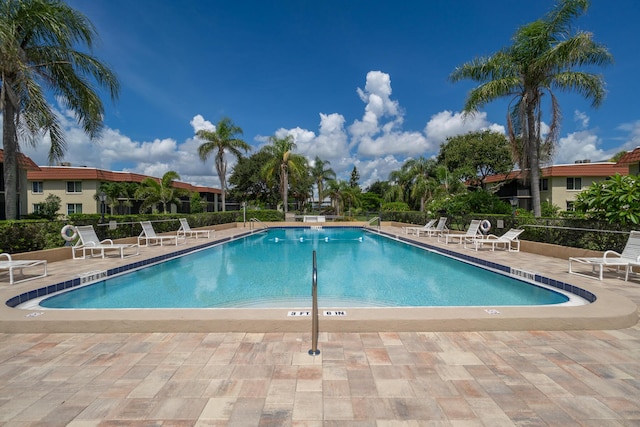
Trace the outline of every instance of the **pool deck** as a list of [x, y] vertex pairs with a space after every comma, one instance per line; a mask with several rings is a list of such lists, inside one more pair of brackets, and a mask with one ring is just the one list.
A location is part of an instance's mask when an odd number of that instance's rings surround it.
[[[447, 248], [571, 283], [595, 293], [599, 300], [588, 306], [551, 308], [431, 309], [417, 314], [402, 314], [408, 310], [348, 309], [346, 319], [321, 317], [317, 357], [307, 354], [312, 347], [310, 318], [288, 319], [282, 310], [258, 310], [259, 316], [235, 319], [232, 310], [211, 318], [199, 311], [165, 310], [159, 320], [153, 310], [139, 317], [134, 311], [101, 313], [0, 308], [0, 425], [141, 426], [472, 426], [625, 426], [640, 425], [640, 336], [636, 304], [640, 303], [640, 280], [636, 274], [629, 282], [608, 273], [603, 281], [567, 274], [567, 261], [526, 253], [472, 251], [449, 244]], [[0, 284], [0, 298], [51, 284], [88, 271], [110, 268], [124, 262], [117, 258], [74, 260], [49, 263], [49, 277], [11, 286]], [[175, 250], [175, 246], [141, 248], [140, 257], [125, 259], [125, 263]], [[231, 236], [243, 229], [217, 231], [216, 236]], [[419, 241], [440, 247], [435, 238], [419, 237]], [[256, 325], [277, 327], [269, 331], [255, 331]], [[383, 227], [384, 232], [402, 234], [399, 228]], [[188, 246], [202, 243], [204, 239], [189, 239]], [[424, 315], [433, 320], [420, 324], [417, 319]]]

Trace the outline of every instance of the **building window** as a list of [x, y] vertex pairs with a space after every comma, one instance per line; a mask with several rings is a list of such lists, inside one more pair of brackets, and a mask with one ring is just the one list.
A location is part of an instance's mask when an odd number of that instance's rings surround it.
[[573, 201], [567, 201], [566, 204], [566, 210], [569, 211], [575, 211], [575, 202]]
[[67, 184], [67, 193], [81, 193], [82, 191], [82, 182], [80, 181], [68, 181]]
[[544, 178], [540, 180], [540, 190], [543, 191], [548, 191], [548, 178]]
[[82, 204], [77, 204], [69, 203], [71, 204], [67, 204], [67, 214], [71, 214], [78, 213], [78, 214], [82, 213]]
[[36, 181], [32, 182], [32, 192], [35, 194], [42, 194], [43, 192], [43, 182], [39, 181]]
[[33, 213], [37, 214], [42, 212], [43, 210], [43, 204], [33, 204]]
[[582, 187], [581, 178], [567, 178], [567, 182], [566, 187], [567, 190], [581, 190]]

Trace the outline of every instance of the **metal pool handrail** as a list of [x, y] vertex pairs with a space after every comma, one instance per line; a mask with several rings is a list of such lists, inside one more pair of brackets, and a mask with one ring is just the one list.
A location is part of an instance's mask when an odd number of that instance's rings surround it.
[[250, 229], [253, 229], [254, 227], [254, 223], [260, 224], [264, 229], [269, 229], [269, 226], [268, 226], [258, 219], [254, 217], [249, 220], [250, 224]]
[[372, 223], [376, 221], [378, 221], [378, 230], [379, 230], [381, 226], [381, 222], [380, 217], [373, 217], [367, 222], [367, 226], [372, 226]]
[[317, 289], [317, 271], [316, 252], [314, 249], [313, 254], [312, 286], [312, 348], [308, 351], [309, 355], [316, 355], [321, 354], [317, 347], [319, 330], [318, 317]]

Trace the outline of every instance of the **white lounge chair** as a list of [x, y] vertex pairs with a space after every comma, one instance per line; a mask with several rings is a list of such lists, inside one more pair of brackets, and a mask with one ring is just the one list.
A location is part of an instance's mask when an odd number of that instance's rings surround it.
[[477, 238], [481, 238], [483, 236], [480, 229], [481, 220], [472, 220], [470, 224], [465, 233], [449, 234], [445, 234], [438, 236], [438, 241], [440, 242], [441, 237], [444, 237], [444, 243], [447, 244], [451, 241], [452, 242], [458, 240], [459, 245], [465, 242], [470, 242]]
[[[92, 225], [86, 226], [76, 226], [75, 229], [78, 235], [78, 239], [76, 243], [72, 248], [73, 259], [85, 259], [88, 252], [91, 257], [95, 257], [97, 252], [104, 259], [106, 251], [115, 251], [119, 252], [121, 258], [138, 255], [139, 249], [137, 244], [116, 244], [110, 239], [105, 239], [100, 241]], [[136, 251], [132, 253], [125, 254], [125, 250]]]
[[637, 266], [640, 262], [640, 231], [631, 231], [625, 247], [621, 253], [611, 250], [605, 251], [602, 257], [569, 257], [569, 273], [590, 277], [594, 277], [573, 271], [572, 266], [574, 262], [591, 266], [593, 274], [597, 269], [599, 280], [603, 280], [603, 276], [604, 268], [616, 268], [617, 272], [622, 267], [626, 269], [625, 280], [626, 282], [630, 271], [633, 266]]
[[446, 223], [448, 219], [447, 217], [440, 217], [436, 226], [426, 229], [418, 229], [416, 233], [419, 237], [421, 233], [425, 233], [425, 235], [429, 237], [436, 236], [441, 236], [449, 232], [448, 228], [446, 227]]
[[197, 239], [199, 235], [205, 236], [209, 239], [214, 230], [192, 230], [186, 218], [180, 218], [179, 220], [181, 225], [177, 232], [178, 236], [190, 237], [194, 237]]
[[511, 252], [519, 252], [520, 248], [520, 242], [518, 239], [519, 235], [525, 231], [522, 229], [510, 229], [500, 237], [492, 234], [486, 235], [488, 236], [473, 239], [468, 242], [465, 242], [465, 248], [467, 247], [467, 243], [472, 245], [476, 251], [484, 245], [491, 245], [491, 250], [494, 251], [497, 246], [502, 248]]
[[[38, 278], [45, 277], [47, 274], [47, 260], [14, 260], [9, 253], [0, 253], [0, 259], [4, 257], [7, 260], [0, 260], [0, 270], [5, 270], [9, 272], [9, 282], [11, 285]], [[25, 275], [23, 270], [27, 268], [37, 267], [39, 266], [43, 267], [43, 273], [38, 275]], [[14, 270], [18, 270], [19, 274], [25, 278], [16, 281]]]
[[426, 230], [433, 227], [433, 226], [436, 222], [436, 219], [432, 219], [427, 222], [424, 226], [411, 226], [403, 227], [403, 232], [406, 234], [418, 234], [418, 230]]
[[[186, 244], [186, 237], [177, 234], [173, 236], [169, 235], [157, 235], [150, 221], [141, 221], [142, 231], [138, 238], [138, 246], [147, 246], [159, 243], [162, 247], [165, 241], [173, 241], [176, 246], [178, 243], [182, 238]], [[144, 241], [144, 244], [141, 243]]]

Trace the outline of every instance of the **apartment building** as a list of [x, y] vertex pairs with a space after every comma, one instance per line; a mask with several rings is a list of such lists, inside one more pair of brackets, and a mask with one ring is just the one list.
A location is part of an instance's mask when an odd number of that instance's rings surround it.
[[[541, 168], [540, 191], [541, 202], [548, 202], [565, 210], [572, 210], [577, 195], [584, 189], [588, 188], [594, 182], [605, 180], [616, 174], [629, 175], [629, 168], [621, 167], [620, 163], [608, 162], [592, 162], [584, 159], [573, 164], [561, 164]], [[530, 189], [528, 185], [523, 184], [521, 171], [515, 171], [508, 174], [504, 174], [489, 176], [485, 181], [487, 188], [493, 189], [500, 198], [507, 200], [515, 207], [531, 210], [532, 208]]]
[[[139, 213], [140, 202], [133, 200], [122, 200], [122, 204], [115, 207], [121, 211], [115, 212], [109, 212], [113, 207], [106, 206], [100, 199], [99, 195], [100, 187], [103, 183], [115, 182], [134, 183], [140, 183], [149, 176], [134, 173], [110, 171], [89, 167], [74, 167], [66, 165], [59, 166], [41, 166], [36, 170], [29, 170], [27, 174], [27, 181], [28, 213], [37, 212], [40, 206], [50, 194], [58, 196], [61, 200], [61, 208], [58, 213], [64, 215], [79, 213], [93, 214], [108, 213], [118, 214]], [[193, 185], [186, 183], [175, 181], [173, 186], [193, 192], [198, 192], [205, 205], [205, 211], [212, 212], [219, 211], [220, 189]], [[181, 206], [171, 206], [172, 212], [179, 213], [190, 213], [189, 198], [184, 198]]]

